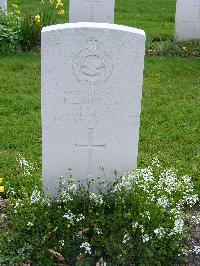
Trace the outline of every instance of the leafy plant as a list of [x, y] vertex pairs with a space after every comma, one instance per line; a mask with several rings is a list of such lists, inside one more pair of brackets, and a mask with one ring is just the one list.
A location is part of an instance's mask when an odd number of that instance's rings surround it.
[[22, 18], [21, 27], [21, 46], [23, 50], [31, 50], [36, 47], [40, 47], [41, 32], [42, 28], [46, 26], [56, 24], [58, 21], [59, 16], [64, 14], [63, 5], [64, 5], [62, 1], [60, 0], [44, 0], [40, 2], [40, 7], [37, 11], [37, 15], [33, 16], [34, 15], [26, 15]]
[[[102, 257], [108, 265], [173, 265], [188, 253], [185, 243], [187, 236], [187, 213], [185, 206], [190, 207], [197, 203], [198, 198], [194, 191], [194, 187], [189, 176], [180, 177], [175, 170], [163, 170], [158, 161], [154, 160], [152, 166], [144, 169], [138, 169], [121, 177], [117, 178], [114, 183], [110, 183], [106, 178], [96, 183], [90, 179], [85, 187], [81, 183], [75, 184], [70, 173], [67, 180], [61, 176], [58, 195], [54, 200], [36, 187], [28, 193], [24, 191], [19, 199], [15, 193], [8, 191], [10, 198], [9, 210], [7, 221], [12, 230], [4, 233], [4, 237], [0, 237], [1, 253], [0, 257], [2, 265], [30, 260], [36, 265], [53, 265], [61, 259], [70, 265], [95, 265]], [[32, 167], [25, 162], [21, 165], [25, 174], [31, 174]], [[52, 258], [52, 253], [57, 256]]]
[[13, 4], [12, 5], [13, 10], [6, 15], [2, 13], [0, 15], [0, 42], [1, 40], [0, 51], [7, 52], [19, 50], [34, 50], [38, 48], [40, 44], [41, 32], [42, 27], [44, 27], [48, 25], [52, 25], [57, 23], [59, 16], [64, 15], [63, 4], [61, 0], [45, 0], [40, 2], [40, 7], [34, 12], [37, 12], [37, 15], [22, 13], [20, 9], [17, 5]]
[[20, 20], [19, 15], [13, 12], [6, 15], [0, 10], [0, 51], [5, 52], [17, 50], [20, 46], [19, 34], [20, 32]]
[[171, 41], [173, 40], [159, 41], [152, 41], [152, 40], [147, 43], [147, 53], [148, 55], [165, 56], [172, 56], [191, 57], [199, 57], [200, 55], [200, 41], [181, 42]]

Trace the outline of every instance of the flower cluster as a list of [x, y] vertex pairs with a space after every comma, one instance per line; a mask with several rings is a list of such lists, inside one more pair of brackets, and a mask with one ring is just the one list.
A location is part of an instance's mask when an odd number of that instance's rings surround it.
[[34, 16], [36, 24], [40, 24], [41, 20], [41, 19], [40, 15], [36, 15], [35, 18]]
[[36, 165], [32, 163], [29, 163], [24, 157], [19, 154], [18, 158], [17, 158], [19, 165], [22, 170], [24, 175], [29, 175], [34, 171], [36, 170]]
[[30, 200], [30, 204], [32, 205], [37, 203], [40, 202], [41, 198], [41, 194], [40, 191], [36, 190], [34, 190], [31, 195]]
[[193, 253], [197, 255], [200, 255], [200, 246], [194, 246], [193, 249], [190, 250], [190, 253]]
[[85, 254], [91, 254], [91, 247], [89, 243], [87, 242], [85, 242], [81, 244], [80, 249], [84, 249]]
[[[64, 7], [64, 3], [60, 0], [42, 0], [40, 3], [42, 7], [42, 9], [48, 9], [56, 11], [55, 13], [58, 15], [63, 15], [65, 12], [63, 8]], [[39, 15], [39, 14], [35, 16], [35, 20], [36, 24], [40, 24], [41, 23], [41, 19], [43, 18], [40, 18], [44, 15], [46, 15], [46, 12], [41, 12], [41, 15]]]
[[[57, 196], [54, 200], [46, 196], [36, 187], [24, 200], [20, 199], [14, 201], [12, 213], [15, 227], [18, 231], [17, 234], [32, 236], [33, 241], [23, 240], [30, 244], [37, 243], [33, 248], [41, 259], [43, 253], [38, 247], [44, 246], [48, 249], [50, 244], [53, 249], [66, 255], [66, 264], [75, 265], [79, 261], [89, 265], [95, 265], [98, 260], [106, 257], [106, 263], [114, 263], [114, 265], [131, 265], [132, 261], [136, 261], [142, 265], [146, 265], [152, 260], [152, 264], [173, 265], [174, 261], [181, 258], [189, 253], [199, 254], [199, 247], [197, 246], [190, 250], [184, 243], [188, 235], [188, 215], [184, 207], [192, 207], [198, 200], [191, 177], [186, 176], [180, 177], [177, 172], [171, 169], [162, 169], [158, 160], [154, 161], [153, 166], [143, 169], [137, 169], [118, 178], [113, 183], [109, 182], [102, 184], [89, 180], [87, 184], [75, 183], [70, 174], [67, 178], [61, 177]], [[191, 216], [191, 223], [198, 224], [200, 218]], [[23, 159], [19, 162], [22, 167], [28, 163]], [[36, 265], [40, 263], [40, 261], [36, 261]], [[22, 240], [22, 249], [24, 244]]]
[[[177, 173], [171, 169], [161, 171], [158, 175], [154, 175], [152, 166], [145, 169], [138, 169], [130, 173], [125, 174], [113, 188], [112, 193], [116, 194], [116, 199], [119, 195], [123, 195], [126, 193], [132, 194], [132, 193], [140, 195], [141, 201], [146, 209], [140, 215], [144, 223], [143, 225], [139, 220], [132, 222], [132, 229], [140, 231], [140, 235], [141, 239], [144, 243], [149, 241], [156, 237], [160, 240], [165, 237], [180, 236], [185, 234], [187, 230], [186, 221], [186, 215], [184, 211], [184, 206], [188, 206], [191, 207], [199, 201], [198, 195], [194, 191], [194, 186], [190, 177], [188, 176], [178, 177]], [[170, 217], [169, 224], [166, 219], [165, 227], [161, 224], [156, 228], [151, 227], [151, 232], [148, 227], [144, 228], [148, 221], [152, 223], [152, 219], [155, 215], [153, 214], [151, 209], [152, 207], [157, 209], [161, 214], [165, 213], [165, 215]], [[160, 168], [159, 161], [153, 164]], [[155, 219], [154, 221], [156, 227]]]

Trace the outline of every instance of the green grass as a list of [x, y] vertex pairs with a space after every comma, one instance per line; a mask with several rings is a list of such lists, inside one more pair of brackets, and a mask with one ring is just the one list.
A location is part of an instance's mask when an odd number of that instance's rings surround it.
[[17, 174], [16, 165], [16, 161], [15, 159], [19, 153], [40, 165], [41, 145], [40, 107], [40, 56], [33, 54], [25, 54], [20, 56], [5, 57], [1, 57], [0, 62], [0, 95], [1, 93], [0, 102], [0, 140], [1, 138], [0, 147], [0, 168], [1, 170], [0, 175], [10, 177], [15, 177]]
[[[183, 174], [190, 174], [198, 181], [200, 169], [200, 151], [199, 147], [200, 139], [200, 74], [199, 76], [200, 63], [200, 59], [187, 59], [172, 57], [147, 57], [145, 65], [142, 116], [140, 136], [139, 166], [148, 165], [151, 159], [156, 156], [160, 158], [165, 167], [173, 167], [179, 170]], [[0, 163], [1, 175], [9, 180], [14, 179], [17, 174], [15, 163], [15, 157], [19, 153], [32, 162], [37, 162], [38, 166], [38, 176], [41, 176], [41, 129], [40, 106], [40, 55], [32, 53], [5, 57], [0, 56], [0, 126]]]
[[158, 155], [167, 167], [173, 167], [177, 169], [183, 174], [190, 174], [198, 180], [200, 171], [200, 151], [199, 147], [200, 141], [200, 108], [199, 104], [200, 100], [200, 78], [199, 74], [200, 64], [200, 59], [186, 59], [175, 57], [158, 57], [156, 58], [146, 58], [146, 65], [145, 67], [142, 120], [141, 124], [139, 164], [145, 163], [156, 154]]
[[[132, 26], [144, 29], [147, 34], [148, 38], [160, 39], [173, 38], [174, 26], [175, 12], [176, 0], [116, 0], [115, 16], [116, 18], [115, 23], [119, 24]], [[9, 3], [9, 9], [12, 3], [18, 4], [24, 10], [27, 12], [31, 12], [36, 15], [37, 11], [36, 10], [39, 5], [40, 1], [38, 0], [11, 0], [7, 2]], [[68, 22], [69, 1], [64, 0], [65, 4], [65, 9], [66, 13], [63, 17], [60, 22]]]

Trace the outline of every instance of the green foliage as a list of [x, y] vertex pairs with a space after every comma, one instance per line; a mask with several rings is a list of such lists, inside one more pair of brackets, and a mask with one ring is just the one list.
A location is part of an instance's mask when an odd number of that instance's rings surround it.
[[[151, 38], [159, 40], [173, 39], [176, 2], [175, 0], [115, 0], [115, 24], [126, 25], [139, 28], [144, 29], [147, 35], [147, 38]], [[16, 3], [24, 8], [22, 9], [29, 13], [31, 9], [34, 10], [39, 6], [40, 0], [10, 0], [7, 4]], [[59, 18], [59, 23], [64, 23], [68, 22], [69, 0], [64, 0], [66, 15]]]
[[61, 1], [55, 1], [45, 0], [40, 2], [40, 6], [35, 10], [35, 14], [27, 13], [22, 13], [20, 9], [16, 4], [12, 4], [12, 11], [6, 15], [2, 14], [0, 18], [0, 38], [1, 42], [0, 51], [5, 52], [9, 52], [19, 50], [27, 51], [32, 50], [38, 49], [40, 45], [41, 33], [41, 29], [46, 26], [56, 24], [58, 21], [59, 16], [64, 15], [63, 4]]
[[19, 33], [20, 31], [20, 20], [18, 16], [14, 13], [9, 13], [9, 14], [5, 16], [0, 9], [0, 52], [5, 52], [14, 51], [20, 47]]
[[148, 55], [165, 56], [172, 56], [191, 57], [200, 57], [200, 41], [183, 42], [179, 42], [168, 40], [164, 41], [156, 42], [155, 41], [151, 41], [147, 43], [147, 53]]
[[50, 25], [57, 24], [58, 20], [60, 16], [61, 15], [65, 13], [64, 9], [64, 5], [62, 1], [56, 0], [53, 1], [49, 0], [44, 0], [40, 2], [40, 7], [38, 10], [38, 15], [39, 15], [41, 19], [40, 23], [42, 26], [43, 27]]
[[40, 40], [41, 28], [35, 21], [34, 17], [30, 16], [26, 16], [21, 20], [20, 29], [20, 34], [19, 38], [21, 39], [20, 42], [20, 46], [22, 50], [32, 50], [37, 48], [40, 44]]
[[[74, 183], [70, 172], [67, 181], [61, 177], [58, 196], [52, 200], [48, 195], [44, 196], [42, 191], [35, 186], [29, 191], [23, 191], [20, 196], [16, 196], [18, 191], [7, 191], [10, 197], [9, 212], [7, 219], [11, 229], [0, 238], [1, 256], [0, 254], [1, 265], [12, 265], [29, 259], [36, 265], [54, 265], [56, 259], [51, 258], [50, 249], [60, 253], [69, 265], [94, 265], [102, 256], [108, 265], [133, 265], [133, 261], [137, 265], [174, 265], [186, 251], [184, 241], [187, 236], [187, 216], [185, 212], [185, 206], [193, 206], [198, 199], [194, 192], [194, 188], [190, 177], [186, 176], [180, 177], [174, 170], [163, 170], [158, 160], [154, 160], [152, 166], [145, 169], [140, 169], [116, 179], [114, 183], [109, 183], [106, 178], [97, 184], [89, 180], [86, 186]], [[33, 178], [30, 171], [34, 168], [21, 157], [19, 167], [23, 170], [26, 177]]]

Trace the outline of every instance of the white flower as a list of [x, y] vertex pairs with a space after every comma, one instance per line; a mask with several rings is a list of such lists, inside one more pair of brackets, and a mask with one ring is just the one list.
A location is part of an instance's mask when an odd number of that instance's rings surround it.
[[167, 198], [167, 196], [166, 198], [163, 194], [161, 197], [157, 199], [157, 204], [164, 208], [168, 207], [169, 206], [169, 202]]
[[167, 192], [167, 193], [171, 195], [171, 193], [176, 191], [179, 190], [179, 183], [177, 179], [176, 173], [171, 169], [167, 170], [165, 170], [165, 171], [161, 173], [160, 179], [158, 183], [158, 187], [161, 189], [165, 189], [163, 190]]
[[161, 227], [156, 229], [155, 228], [154, 232], [157, 236], [159, 240], [160, 239], [163, 238], [165, 234], [165, 230]]
[[26, 159], [22, 157], [19, 159], [19, 163], [21, 168], [28, 167], [29, 166], [28, 161], [24, 160]]
[[158, 167], [160, 166], [160, 162], [158, 158], [156, 157], [152, 159], [152, 165], [154, 165]]
[[82, 243], [82, 245], [80, 247], [80, 248], [85, 250], [85, 254], [91, 254], [92, 253], [91, 250], [90, 244], [87, 242], [86, 242]]
[[149, 221], [150, 220], [151, 220], [150, 212], [148, 211], [145, 212], [145, 213]]
[[74, 183], [69, 184], [67, 186], [67, 190], [71, 192], [75, 192], [77, 189], [77, 185]]
[[95, 232], [99, 235], [103, 235], [102, 229], [99, 228], [95, 228]]
[[116, 192], [120, 192], [125, 189], [128, 190], [134, 189], [133, 188], [136, 182], [136, 178], [133, 171], [133, 173], [129, 173], [129, 172], [125, 174], [118, 183], [119, 184], [116, 184], [112, 192], [114, 193]]
[[122, 188], [120, 184], [116, 184], [114, 187], [114, 190], [113, 188], [112, 193], [121, 192]]
[[143, 179], [145, 182], [145, 183], [148, 182], [153, 182], [154, 180], [154, 178], [152, 170], [149, 166], [148, 168], [147, 168], [140, 170], [140, 175]]
[[120, 185], [121, 187], [127, 189], [127, 190], [131, 190], [133, 187], [135, 183], [135, 179], [133, 175], [134, 174], [128, 173], [124, 175], [121, 180]]
[[143, 213], [140, 213], [141, 217], [143, 218], [147, 218], [149, 221], [151, 219], [150, 214], [150, 212], [149, 211], [145, 211], [143, 215]]
[[138, 228], [139, 224], [138, 222], [133, 222], [132, 225], [133, 230], [134, 229]]
[[64, 240], [60, 240], [59, 243], [60, 247], [63, 247], [65, 243], [65, 241]]
[[199, 199], [198, 195], [186, 195], [182, 198], [187, 202], [187, 204], [191, 207], [199, 201]]
[[47, 205], [49, 208], [51, 205], [51, 203], [50, 198], [46, 197], [42, 199], [42, 203], [43, 205]]
[[138, 227], [139, 227], [142, 233], [144, 233], [145, 229], [143, 225], [139, 225]]
[[34, 164], [32, 163], [28, 163], [28, 162], [25, 158], [20, 155], [19, 154], [19, 158], [18, 160], [20, 167], [24, 170], [24, 174], [29, 175], [30, 175], [32, 170], [33, 172], [36, 168]]
[[35, 203], [38, 203], [40, 201], [41, 197], [40, 191], [34, 190], [32, 193], [31, 197], [30, 198], [30, 203], [31, 205]]
[[33, 223], [29, 222], [27, 223], [27, 227], [29, 227], [29, 228], [33, 226]]
[[190, 250], [190, 252], [196, 254], [196, 255], [200, 255], [200, 246], [194, 246], [193, 249]]
[[104, 203], [103, 200], [103, 196], [101, 195], [97, 195], [94, 193], [90, 192], [89, 198], [94, 201], [97, 205], [102, 205]]
[[[64, 217], [62, 218], [66, 218], [68, 220], [69, 224], [74, 225], [75, 220], [77, 222], [79, 222], [85, 219], [85, 216], [81, 214], [77, 215], [78, 216], [74, 215], [70, 210], [62, 216]], [[70, 227], [70, 225], [67, 226]]]
[[22, 200], [21, 201], [20, 199], [16, 201], [14, 208], [14, 213], [17, 213], [18, 206], [19, 207], [23, 205]]
[[125, 234], [123, 239], [122, 243], [125, 244], [130, 240], [131, 240], [130, 236], [127, 234]]
[[65, 191], [61, 191], [59, 195], [59, 197], [57, 201], [58, 202], [66, 203], [73, 200], [70, 194], [68, 193], [70, 192]]
[[174, 224], [173, 232], [176, 234], [182, 234], [184, 230], [184, 222], [182, 218], [181, 217], [177, 217]]
[[73, 213], [69, 210], [66, 214], [63, 215], [63, 218], [65, 218], [72, 224], [74, 224], [74, 217], [75, 217]]
[[77, 216], [76, 219], [77, 222], [81, 221], [85, 219], [85, 216], [81, 214]]
[[200, 214], [195, 216], [193, 216], [195, 215], [191, 216], [190, 220], [191, 224], [196, 226], [200, 224]]
[[181, 256], [188, 256], [188, 249], [186, 247], [182, 247], [184, 248], [181, 248], [180, 252], [182, 252], [178, 254], [179, 258]]
[[149, 236], [150, 235], [144, 234], [142, 237], [143, 244], [144, 243], [149, 241], [153, 238]]
[[144, 191], [148, 193], [150, 192], [148, 186], [148, 184], [139, 184], [139, 187]]
[[181, 178], [182, 180], [185, 184], [189, 184], [190, 186], [191, 182], [191, 177], [187, 176], [182, 176]]
[[11, 187], [8, 191], [7, 189], [7, 194], [10, 194], [11, 196], [15, 196], [16, 194], [15, 190], [13, 190], [15, 189]]

